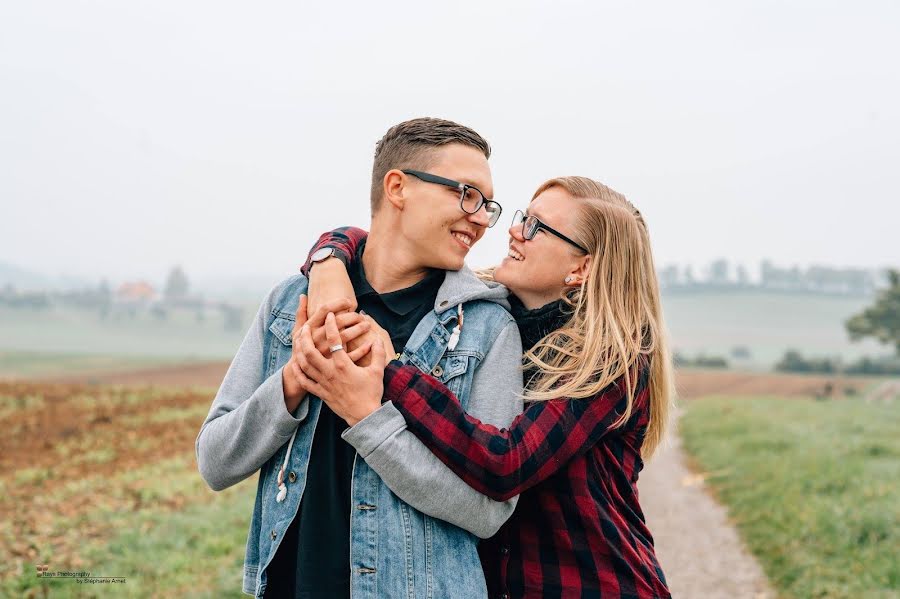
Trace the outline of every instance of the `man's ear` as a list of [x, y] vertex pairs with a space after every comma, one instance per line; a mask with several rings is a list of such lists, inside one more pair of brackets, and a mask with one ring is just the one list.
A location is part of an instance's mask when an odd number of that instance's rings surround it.
[[403, 211], [405, 204], [408, 179], [399, 169], [391, 169], [385, 175], [383, 181], [383, 199], [391, 204], [397, 209]]

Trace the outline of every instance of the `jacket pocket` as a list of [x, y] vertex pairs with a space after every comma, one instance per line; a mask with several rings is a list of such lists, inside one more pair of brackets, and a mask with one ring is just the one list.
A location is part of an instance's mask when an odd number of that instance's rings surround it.
[[431, 374], [451, 390], [458, 398], [462, 390], [469, 364], [469, 357], [464, 354], [451, 354], [448, 352], [438, 365], [432, 370]]
[[[268, 368], [269, 376], [281, 366], [287, 363], [290, 358], [292, 350], [292, 334], [295, 323], [294, 316], [288, 317], [279, 312], [269, 327], [269, 332], [273, 335]], [[292, 416], [303, 421], [308, 414], [309, 406], [309, 397], [302, 399]]]
[[292, 334], [295, 323], [294, 318], [288, 318], [282, 315], [278, 315], [273, 321], [268, 330], [285, 346], [292, 347]]

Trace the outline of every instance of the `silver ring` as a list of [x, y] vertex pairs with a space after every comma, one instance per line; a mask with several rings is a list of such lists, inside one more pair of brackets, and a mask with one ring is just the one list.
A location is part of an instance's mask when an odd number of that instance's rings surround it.
[[332, 354], [344, 350], [344, 348], [341, 344], [337, 344], [330, 347], [330, 350]]

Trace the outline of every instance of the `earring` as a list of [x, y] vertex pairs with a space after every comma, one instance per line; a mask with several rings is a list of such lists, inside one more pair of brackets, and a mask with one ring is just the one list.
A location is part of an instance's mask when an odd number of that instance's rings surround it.
[[573, 280], [573, 277], [571, 276], [566, 276], [564, 281], [566, 285], [567, 284], [571, 284]]

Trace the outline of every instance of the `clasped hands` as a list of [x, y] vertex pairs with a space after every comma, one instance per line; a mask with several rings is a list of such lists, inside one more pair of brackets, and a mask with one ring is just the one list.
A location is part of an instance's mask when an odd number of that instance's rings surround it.
[[[383, 393], [383, 373], [388, 357], [394, 357], [393, 348], [388, 334], [370, 316], [352, 312], [353, 305], [350, 299], [337, 299], [319, 306], [311, 317], [307, 316], [308, 297], [301, 295], [292, 336], [293, 342], [292, 355], [285, 369], [285, 389], [288, 390], [288, 377], [293, 379], [291, 387], [298, 403], [307, 392], [321, 399], [351, 427], [380, 407]], [[342, 349], [331, 352], [339, 345]]]

